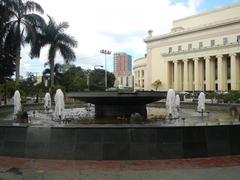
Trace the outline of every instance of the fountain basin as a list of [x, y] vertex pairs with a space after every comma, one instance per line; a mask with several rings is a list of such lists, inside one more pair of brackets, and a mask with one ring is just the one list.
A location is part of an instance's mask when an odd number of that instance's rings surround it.
[[232, 155], [240, 155], [240, 125], [205, 126], [187, 126], [189, 127], [175, 126], [165, 127], [153, 125], [85, 125], [62, 127], [35, 127], [20, 125], [18, 126], [0, 126], [0, 155], [5, 156], [9, 156], [29, 158], [58, 159], [98, 160], [116, 160], [161, 159], [186, 158], [205, 157]]
[[95, 105], [95, 117], [97, 118], [101, 118], [124, 117], [128, 118], [130, 117], [132, 113], [137, 113], [141, 114], [145, 119], [147, 114], [146, 109], [146, 104], [154, 102], [165, 98], [167, 93], [163, 92], [144, 91], [144, 92], [129, 93], [107, 92], [75, 92], [69, 93], [68, 92], [67, 97], [81, 100]]

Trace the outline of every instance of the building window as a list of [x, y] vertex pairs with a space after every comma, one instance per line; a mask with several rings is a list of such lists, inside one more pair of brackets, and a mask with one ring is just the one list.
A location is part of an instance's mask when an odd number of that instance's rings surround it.
[[144, 77], [144, 70], [142, 70], [141, 73], [142, 77]]
[[188, 50], [191, 50], [192, 48], [192, 44], [188, 44]]
[[203, 42], [199, 42], [199, 49], [203, 48]]
[[237, 38], [237, 42], [240, 43], [240, 35], [238, 35]]
[[180, 44], [178, 47], [178, 51], [182, 51], [182, 46]]
[[226, 37], [223, 38], [223, 43], [224, 45], [228, 44], [228, 38]]
[[172, 53], [172, 47], [169, 47], [169, 53]]
[[210, 44], [211, 42], [211, 47], [215, 46], [215, 40], [211, 40], [211, 41]]

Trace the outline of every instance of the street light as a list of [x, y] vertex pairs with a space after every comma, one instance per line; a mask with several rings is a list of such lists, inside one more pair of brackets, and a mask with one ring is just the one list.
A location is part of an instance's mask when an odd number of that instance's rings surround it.
[[111, 53], [111, 51], [102, 49], [101, 51], [100, 49], [100, 53], [105, 55], [105, 89], [107, 89], [107, 70], [106, 61], [107, 55], [110, 55]]

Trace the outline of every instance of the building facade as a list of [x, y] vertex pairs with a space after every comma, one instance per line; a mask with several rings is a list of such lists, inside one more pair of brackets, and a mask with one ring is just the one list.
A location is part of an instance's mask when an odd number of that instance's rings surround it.
[[140, 58], [135, 60], [134, 63], [133, 69], [134, 79], [134, 90], [146, 90], [146, 78], [147, 70], [146, 57], [142, 58]]
[[132, 57], [129, 55], [123, 52], [119, 53], [114, 53], [113, 56], [114, 59], [113, 60], [114, 74], [116, 79], [115, 86], [120, 87], [133, 87], [132, 66]]
[[240, 4], [196, 15], [173, 21], [173, 27], [170, 33], [157, 36], [152, 36], [152, 31], [144, 40], [147, 45], [147, 62], [146, 89], [151, 90], [153, 81], [160, 80], [162, 83], [159, 89], [165, 91], [171, 88], [175, 89], [177, 91], [212, 91], [216, 90], [220, 91], [235, 90], [240, 90]]

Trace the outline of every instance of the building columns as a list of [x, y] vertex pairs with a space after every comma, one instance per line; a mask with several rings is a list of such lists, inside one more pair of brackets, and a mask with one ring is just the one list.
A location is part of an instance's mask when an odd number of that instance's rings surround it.
[[194, 82], [195, 88], [193, 88], [197, 91], [200, 90], [199, 83], [199, 68], [198, 70], [199, 67], [198, 62], [198, 58], [194, 58]]
[[184, 73], [183, 77], [184, 75], [183, 80], [183, 90], [188, 91], [189, 89], [189, 70], [188, 63], [188, 59], [184, 59], [186, 60], [183, 60], [184, 64]]
[[189, 71], [189, 81], [188, 86], [189, 84], [189, 90], [192, 91], [194, 90], [194, 83], [193, 85], [194, 79], [193, 81], [194, 73], [194, 65], [192, 64], [194, 64], [192, 60], [191, 59], [188, 63]]
[[178, 65], [178, 61], [174, 60], [176, 61], [173, 61], [174, 65], [174, 88], [177, 92], [179, 89], [179, 81], [178, 76], [179, 78], [178, 68], [179, 70]]
[[205, 76], [206, 90], [207, 91], [211, 90], [211, 86], [210, 75], [210, 57], [208, 56], [204, 58], [205, 60]]
[[231, 90], [237, 90], [237, 62], [236, 62], [237, 60], [235, 52], [234, 54], [230, 54], [230, 59], [231, 75]]
[[223, 64], [223, 55], [217, 55], [217, 72], [218, 82], [217, 80], [218, 84], [218, 90], [223, 91], [224, 89], [223, 78], [224, 80], [223, 75], [224, 77], [223, 71], [224, 73]]

